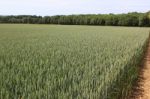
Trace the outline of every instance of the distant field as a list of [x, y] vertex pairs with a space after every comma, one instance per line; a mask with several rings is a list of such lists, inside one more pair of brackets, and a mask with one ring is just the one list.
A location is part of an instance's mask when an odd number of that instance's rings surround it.
[[138, 66], [142, 56], [146, 41], [148, 37], [149, 28], [123, 27], [87, 26], [44, 25], [37, 25], [5, 24], [1, 24], [0, 27], [0, 99], [110, 99], [117, 99], [118, 97], [122, 98], [128, 95], [131, 88], [132, 84], [137, 78], [137, 74]]

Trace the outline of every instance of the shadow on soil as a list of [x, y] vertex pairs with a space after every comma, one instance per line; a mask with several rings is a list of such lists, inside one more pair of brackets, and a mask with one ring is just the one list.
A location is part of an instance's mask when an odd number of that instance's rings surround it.
[[142, 98], [139, 98], [143, 96], [143, 92], [144, 92], [142, 85], [143, 86], [144, 79], [145, 80], [143, 76], [144, 73], [145, 72], [143, 71], [147, 69], [146, 64], [150, 62], [150, 51], [149, 53], [150, 49], [150, 39], [147, 45], [147, 49], [144, 55], [143, 60], [140, 66], [139, 71], [139, 75], [137, 81], [133, 87], [131, 94], [131, 97], [128, 99], [140, 99]]

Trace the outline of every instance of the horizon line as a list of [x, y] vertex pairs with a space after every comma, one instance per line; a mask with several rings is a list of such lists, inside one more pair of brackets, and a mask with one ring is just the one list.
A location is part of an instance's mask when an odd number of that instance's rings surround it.
[[106, 14], [106, 15], [110, 14], [114, 14], [117, 15], [122, 14], [135, 13], [145, 13], [150, 12], [150, 10], [146, 11], [132, 11], [120, 13], [110, 13], [112, 12], [108, 13], [80, 13], [68, 14], [60, 14], [48, 15], [44, 15], [30, 14], [15, 14], [5, 15], [1, 15], [0, 13], [0, 16], [43, 16], [41, 17], [50, 16], [63, 16], [76, 15], [105, 15]]

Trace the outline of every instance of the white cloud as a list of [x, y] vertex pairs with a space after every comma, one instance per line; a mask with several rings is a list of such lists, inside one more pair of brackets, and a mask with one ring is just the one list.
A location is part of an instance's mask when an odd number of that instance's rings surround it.
[[65, 14], [70, 14], [89, 13], [118, 13], [136, 11], [145, 11], [150, 10], [149, 8], [150, 4], [150, 0], [102, 0], [104, 1], [96, 0], [0, 0], [0, 14], [10, 15], [11, 14], [29, 14], [46, 15]]

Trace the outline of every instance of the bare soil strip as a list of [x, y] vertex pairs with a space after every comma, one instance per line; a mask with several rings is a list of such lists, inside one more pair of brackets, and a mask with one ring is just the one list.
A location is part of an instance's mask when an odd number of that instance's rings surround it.
[[150, 40], [149, 43], [147, 47], [147, 51], [145, 55], [145, 57], [143, 61], [143, 66], [141, 67], [141, 71], [140, 72], [138, 81], [137, 85], [134, 86], [137, 86], [133, 89], [133, 93], [131, 99], [150, 99]]

